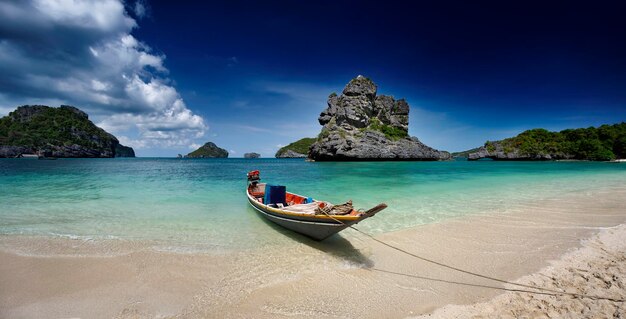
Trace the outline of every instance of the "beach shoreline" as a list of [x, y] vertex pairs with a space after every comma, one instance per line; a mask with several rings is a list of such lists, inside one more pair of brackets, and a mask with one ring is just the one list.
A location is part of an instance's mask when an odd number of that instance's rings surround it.
[[[103, 243], [78, 239], [53, 239], [13, 236], [0, 236], [0, 316], [11, 318], [61, 317], [106, 318], [181, 317], [185, 318], [253, 316], [257, 318], [292, 317], [398, 318], [429, 314], [445, 317], [452, 305], [473, 305], [482, 309], [489, 308], [489, 301], [504, 308], [497, 298], [504, 298], [500, 290], [458, 284], [503, 286], [431, 264], [396, 252], [352, 231], [347, 231], [321, 244], [287, 233], [294, 240], [287, 247], [221, 254], [164, 252], [155, 250], [145, 243], [107, 241], [103, 251], [109, 254], [94, 255]], [[533, 202], [509, 212], [468, 216], [376, 236], [376, 238], [408, 251], [470, 271], [487, 274], [506, 280], [515, 280], [544, 271], [554, 261], [571, 258], [572, 251], [594, 241], [598, 234], [610, 231], [623, 241], [626, 237], [622, 224], [626, 223], [626, 187], [617, 187]]]

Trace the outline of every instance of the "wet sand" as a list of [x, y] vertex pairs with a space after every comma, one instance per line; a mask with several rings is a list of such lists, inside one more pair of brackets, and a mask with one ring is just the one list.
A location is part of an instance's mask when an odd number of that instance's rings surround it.
[[[571, 297], [545, 297], [545, 303], [556, 305], [540, 313], [527, 295], [517, 295], [482, 286], [505, 287], [498, 283], [460, 273], [401, 254], [351, 230], [322, 243], [315, 242], [276, 228], [287, 239], [283, 249], [267, 248], [228, 254], [177, 253], [156, 251], [147, 243], [110, 241], [100, 242], [8, 236], [0, 237], [0, 318], [48, 318], [52, 317], [109, 318], [144, 318], [163, 317], [192, 318], [217, 317], [225, 318], [242, 317], [268, 318], [279, 317], [400, 318], [424, 314], [435, 317], [457, 317], [458, 311], [480, 317], [505, 316], [511, 304], [517, 305], [513, 316], [535, 317], [555, 311], [563, 316], [580, 317], [578, 308], [565, 305]], [[416, 254], [457, 267], [504, 279], [548, 285], [555, 284], [541, 278], [553, 277], [580, 290], [587, 287], [599, 295], [606, 280], [595, 280], [595, 273], [611, 282], [611, 292], [624, 291], [624, 267], [604, 267], [624, 260], [624, 247], [616, 244], [626, 241], [625, 227], [609, 228], [626, 223], [626, 187], [574, 194], [515, 207], [504, 213], [476, 215], [375, 236], [379, 239]], [[576, 263], [588, 265], [589, 280], [566, 277]], [[604, 316], [603, 308], [590, 307], [585, 316]], [[592, 246], [596, 252], [580, 252]]]

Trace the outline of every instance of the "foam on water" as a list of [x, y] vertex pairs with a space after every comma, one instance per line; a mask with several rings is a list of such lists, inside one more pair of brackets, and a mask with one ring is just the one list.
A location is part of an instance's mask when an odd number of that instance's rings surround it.
[[60, 159], [56, 161], [0, 159], [0, 235], [44, 236], [96, 241], [114, 239], [130, 241], [148, 241], [159, 250], [186, 252], [218, 252], [253, 249], [266, 246], [281, 246], [293, 241], [289, 232], [267, 222], [248, 206], [244, 193], [246, 171], [260, 169], [264, 181], [287, 185], [290, 191], [337, 203], [352, 199], [357, 207], [368, 208], [385, 201], [390, 207], [375, 217], [359, 225], [364, 230], [375, 233], [387, 232], [471, 214], [500, 212], [511, 213], [530, 202], [580, 193], [586, 194], [607, 188], [623, 186], [626, 179], [626, 165], [588, 162], [469, 162], [463, 161], [441, 162], [311, 163], [300, 160], [263, 159], [259, 160], [230, 159], [190, 160], [137, 158], [133, 159]]

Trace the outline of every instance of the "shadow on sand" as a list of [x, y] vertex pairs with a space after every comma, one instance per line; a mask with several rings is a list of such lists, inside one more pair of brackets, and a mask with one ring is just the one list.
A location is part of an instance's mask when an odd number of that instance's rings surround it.
[[373, 261], [361, 253], [358, 249], [353, 246], [351, 242], [346, 239], [339, 234], [336, 234], [322, 241], [317, 241], [308, 237], [287, 229], [272, 222], [260, 215], [255, 209], [248, 207], [248, 210], [260, 219], [266, 224], [278, 232], [298, 242], [318, 250], [326, 253], [362, 268], [372, 268], [374, 265]]

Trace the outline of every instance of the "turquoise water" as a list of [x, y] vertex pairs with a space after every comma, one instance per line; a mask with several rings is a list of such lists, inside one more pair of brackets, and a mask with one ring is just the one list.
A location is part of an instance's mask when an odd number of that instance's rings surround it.
[[385, 201], [390, 207], [375, 217], [360, 224], [360, 228], [375, 233], [387, 232], [461, 216], [489, 212], [507, 212], [512, 208], [529, 201], [594, 190], [602, 187], [623, 186], [626, 180], [626, 164], [583, 162], [494, 162], [490, 161], [309, 163], [302, 160], [276, 159], [223, 159], [185, 160], [158, 158], [138, 158], [134, 159], [62, 159], [51, 161], [0, 159], [0, 234], [95, 239], [148, 240], [169, 248], [214, 251], [233, 250], [270, 245], [283, 235], [283, 231], [269, 225], [248, 206], [244, 193], [247, 170], [260, 169], [263, 181], [285, 185], [293, 192], [338, 203], [351, 199], [358, 208], [368, 208]]

